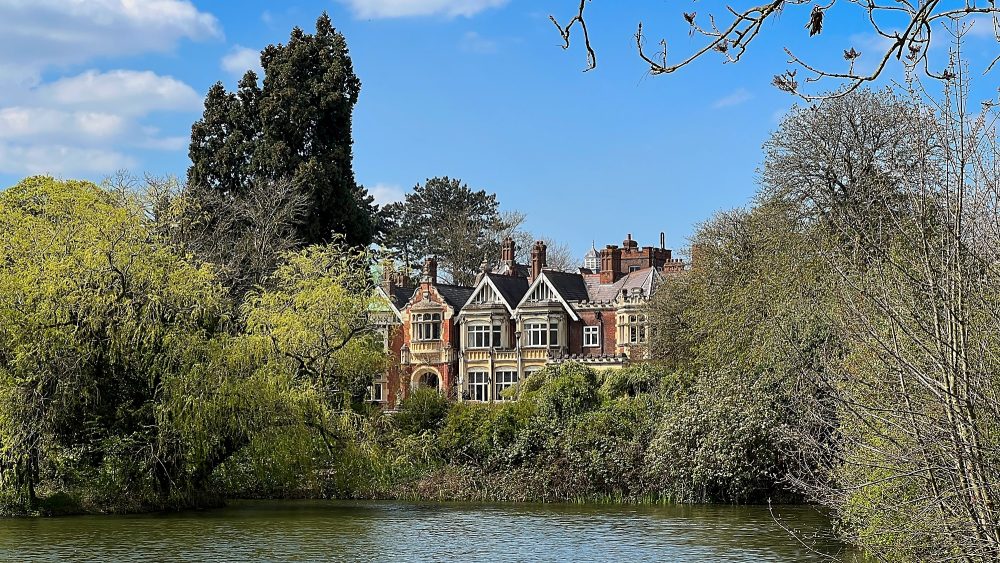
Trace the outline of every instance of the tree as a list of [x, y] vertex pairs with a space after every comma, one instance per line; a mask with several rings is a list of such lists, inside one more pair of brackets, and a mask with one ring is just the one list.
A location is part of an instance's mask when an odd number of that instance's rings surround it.
[[836, 243], [825, 248], [824, 256], [838, 279], [836, 319], [848, 353], [811, 374], [810, 384], [821, 390], [810, 403], [816, 430], [815, 471], [799, 475], [801, 484], [818, 499], [834, 507], [852, 534], [852, 539], [883, 559], [993, 561], [1000, 557], [1000, 534], [995, 524], [1000, 516], [1000, 462], [994, 452], [1000, 437], [1000, 401], [996, 394], [1000, 366], [997, 362], [1000, 279], [997, 270], [1000, 235], [998, 200], [996, 108], [974, 116], [967, 111], [966, 71], [957, 59], [942, 101], [930, 101], [915, 88], [907, 95], [860, 93], [791, 114], [771, 142], [764, 177], [773, 196], [798, 203], [802, 220], [829, 231]]
[[257, 180], [249, 182], [240, 197], [229, 197], [217, 191], [191, 184], [182, 186], [175, 178], [158, 178], [147, 175], [141, 180], [123, 170], [104, 181], [103, 187], [124, 197], [130, 195], [142, 206], [150, 223], [149, 228], [168, 242], [181, 254], [190, 256], [197, 262], [212, 265], [216, 277], [239, 303], [250, 290], [267, 284], [270, 276], [289, 252], [301, 247], [296, 227], [308, 203], [306, 195], [294, 189], [290, 182], [282, 180], [263, 183]]
[[[992, 25], [993, 34], [1000, 42], [1000, 11], [991, 0], [988, 6], [978, 6], [973, 3], [943, 3], [938, 0], [920, 0], [912, 2], [886, 1], [832, 0], [824, 5], [807, 0], [771, 0], [763, 2], [738, 2], [734, 5], [720, 1], [716, 14], [702, 7], [691, 0], [690, 12], [678, 10], [689, 28], [689, 34], [704, 40], [693, 52], [677, 59], [672, 51], [669, 58], [667, 39], [660, 40], [658, 53], [646, 51], [643, 24], [639, 23], [634, 39], [639, 55], [653, 75], [673, 73], [712, 53], [719, 55], [726, 62], [738, 62], [761, 34], [774, 33], [766, 25], [797, 15], [796, 24], [805, 24], [803, 32], [812, 37], [822, 33], [827, 14], [835, 10], [864, 23], [868, 32], [885, 42], [872, 60], [876, 62], [869, 72], [857, 63], [863, 55], [852, 45], [842, 45], [846, 68], [841, 70], [825, 69], [807, 62], [784, 48], [793, 68], [774, 77], [774, 86], [809, 100], [848, 93], [877, 79], [893, 59], [909, 70], [918, 70], [931, 77], [947, 79], [954, 76], [949, 69], [933, 70], [927, 57], [938, 40], [934, 38], [940, 24], [961, 26], [973, 23], [982, 26]], [[597, 62], [585, 13], [590, 0], [580, 0], [576, 12], [564, 25], [550, 15], [564, 42], [563, 49], [569, 48], [573, 27], [579, 28], [587, 55], [587, 70], [596, 68]], [[800, 69], [805, 75], [805, 85], [823, 79], [837, 81], [843, 86], [832, 94], [816, 94], [803, 90], [797, 76]], [[993, 21], [974, 20], [985, 16]], [[986, 68], [991, 68], [999, 57]]]
[[408, 264], [412, 260], [434, 255], [451, 282], [456, 284], [471, 285], [483, 261], [499, 255], [499, 240], [495, 235], [503, 230], [503, 222], [498, 209], [499, 204], [495, 194], [489, 194], [484, 190], [474, 191], [460, 180], [446, 177], [435, 177], [415, 186], [405, 197], [404, 202], [387, 206], [391, 221], [382, 240], [385, 246]]
[[289, 255], [275, 273], [270, 289], [252, 291], [243, 307], [246, 320], [246, 338], [255, 342], [280, 369], [305, 382], [320, 393], [331, 409], [340, 409], [361, 398], [376, 374], [384, 371], [385, 355], [383, 344], [368, 316], [378, 301], [370, 268], [375, 261], [370, 252], [351, 248], [338, 236], [330, 244], [310, 247]]
[[315, 412], [316, 394], [278, 372], [264, 370], [228, 333], [230, 313], [224, 291], [214, 279], [211, 266], [191, 264], [152, 230], [144, 203], [134, 194], [108, 192], [86, 182], [63, 182], [36, 176], [0, 193], [0, 299], [0, 490], [16, 492], [31, 507], [49, 493], [74, 491], [99, 508], [129, 509], [195, 503], [209, 491], [209, 480], [216, 468], [242, 447], [274, 429], [306, 431], [308, 413]]
[[308, 201], [296, 224], [296, 238], [303, 244], [327, 243], [335, 232], [344, 235], [350, 244], [370, 244], [376, 229], [373, 199], [364, 188], [356, 184], [352, 166], [352, 112], [360, 91], [360, 82], [355, 74], [344, 37], [334, 29], [325, 12], [317, 21], [315, 35], [306, 34], [299, 28], [293, 29], [288, 44], [269, 45], [260, 54], [264, 75], [262, 87], [258, 85], [258, 78], [252, 70], [244, 76], [236, 93], [227, 92], [220, 82], [214, 85], [206, 97], [204, 115], [193, 127], [189, 154], [192, 161], [187, 180], [199, 190], [229, 198], [241, 199], [254, 189], [287, 182]]

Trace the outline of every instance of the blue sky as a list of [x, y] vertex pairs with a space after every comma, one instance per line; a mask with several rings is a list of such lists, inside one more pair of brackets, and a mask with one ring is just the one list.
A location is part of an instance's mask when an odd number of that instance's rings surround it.
[[[673, 76], [650, 77], [636, 55], [632, 36], [637, 22], [644, 19], [651, 44], [666, 35], [674, 54], [695, 47], [678, 12], [687, 4], [673, 0], [594, 1], [588, 10], [599, 67], [584, 74], [585, 58], [579, 44], [564, 52], [548, 14], [567, 19], [576, 0], [318, 0], [281, 2], [212, 0], [32, 0], [0, 0], [0, 187], [34, 173], [98, 180], [117, 169], [182, 176], [188, 166], [187, 143], [191, 124], [200, 116], [202, 95], [219, 79], [230, 88], [266, 44], [285, 41], [293, 25], [309, 30], [324, 9], [347, 38], [362, 89], [354, 120], [355, 174], [382, 202], [400, 198], [407, 189], [431, 176], [447, 175], [498, 194], [504, 208], [526, 211], [529, 231], [568, 243], [581, 256], [591, 244], [619, 243], [629, 231], [642, 244], [654, 244], [662, 229], [671, 247], [681, 247], [696, 225], [717, 210], [745, 205], [754, 192], [762, 145], [795, 99], [770, 87], [771, 76], [785, 68], [784, 44], [814, 62], [838, 65], [841, 49], [854, 45], [865, 54], [877, 45], [854, 13], [830, 14], [827, 30], [819, 40], [807, 40], [801, 13], [784, 14], [740, 64], [723, 64], [713, 55]], [[981, 60], [995, 53], [997, 44], [980, 32], [966, 49]], [[978, 78], [977, 91], [995, 96], [996, 74]], [[721, 2], [703, 1], [693, 5], [706, 13]], [[886, 80], [900, 75], [895, 67]]]

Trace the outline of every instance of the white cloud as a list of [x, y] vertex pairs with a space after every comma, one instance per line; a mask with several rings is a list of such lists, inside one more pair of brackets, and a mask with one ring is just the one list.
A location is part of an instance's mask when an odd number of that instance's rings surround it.
[[100, 57], [170, 51], [180, 39], [198, 40], [221, 37], [221, 29], [215, 16], [198, 10], [189, 0], [4, 0], [0, 5], [0, 69], [5, 71], [3, 81], [8, 84], [29, 85], [37, 83], [42, 69], [81, 63]]
[[374, 197], [375, 203], [381, 206], [395, 202], [403, 201], [405, 196], [403, 190], [397, 185], [378, 183], [372, 187], [368, 188], [368, 192]]
[[105, 173], [120, 169], [133, 167], [136, 163], [134, 159], [116, 151], [103, 149], [74, 147], [58, 144], [45, 144], [13, 145], [0, 142], [0, 172], [21, 175], [43, 174], [62, 175], [69, 173]]
[[[143, 70], [91, 70], [69, 76], [60, 76], [68, 69], [104, 58], [134, 57], [148, 53], [170, 52], [183, 40], [222, 39], [222, 32], [216, 17], [195, 7], [191, 0], [0, 0], [0, 172], [69, 174], [102, 173], [136, 165], [137, 160], [127, 153], [134, 149], [182, 151], [189, 141], [186, 137], [165, 135], [143, 123], [145, 117], [158, 112], [172, 111], [197, 112], [202, 97], [181, 80]], [[55, 80], [42, 81], [49, 73], [57, 73]]]
[[497, 42], [482, 36], [474, 31], [469, 31], [464, 34], [459, 45], [463, 51], [480, 54], [489, 54], [497, 52], [498, 48]]
[[253, 49], [237, 45], [221, 59], [221, 67], [228, 73], [236, 77], [241, 77], [249, 70], [254, 70], [258, 76], [263, 76], [263, 70], [260, 64], [260, 51]]
[[713, 103], [713, 107], [717, 109], [736, 106], [742, 104], [752, 98], [752, 94], [744, 88], [740, 88], [724, 97], [717, 100]]
[[488, 9], [495, 8], [505, 5], [508, 0], [338, 0], [350, 7], [355, 16], [359, 18], [387, 18], [441, 15], [452, 17], [460, 16], [469, 17]]
[[123, 117], [112, 114], [95, 112], [68, 112], [50, 108], [30, 107], [0, 107], [0, 138], [11, 139], [55, 139], [86, 141], [107, 139], [121, 134], [126, 126]]
[[151, 71], [112, 70], [104, 73], [91, 70], [78, 75], [57, 80], [39, 87], [34, 93], [36, 98], [66, 107], [83, 108], [116, 112], [129, 115], [146, 115], [152, 111], [163, 110], [190, 111], [197, 110], [201, 104], [201, 98], [190, 86], [170, 76], [160, 76]]

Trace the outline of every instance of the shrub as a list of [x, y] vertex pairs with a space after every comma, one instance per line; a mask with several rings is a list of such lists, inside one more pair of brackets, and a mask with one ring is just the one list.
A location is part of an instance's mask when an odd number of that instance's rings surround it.
[[410, 393], [400, 404], [399, 412], [393, 418], [396, 428], [403, 433], [412, 435], [429, 431], [434, 432], [440, 428], [448, 412], [450, 404], [444, 396], [436, 390], [431, 388], [419, 388]]

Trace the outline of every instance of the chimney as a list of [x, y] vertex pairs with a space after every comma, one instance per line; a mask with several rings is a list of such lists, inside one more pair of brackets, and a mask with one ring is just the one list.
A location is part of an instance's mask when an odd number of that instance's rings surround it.
[[547, 266], [546, 259], [546, 251], [547, 247], [544, 241], [539, 240], [535, 242], [531, 252], [531, 276], [529, 280], [529, 283], [538, 278], [541, 273], [543, 268]]
[[391, 296], [393, 291], [396, 286], [396, 276], [394, 272], [388, 271], [384, 271], [382, 277], [381, 286], [383, 290], [387, 295]]
[[606, 245], [608, 246], [600, 251], [600, 284], [611, 284], [618, 280], [621, 276], [621, 257], [622, 251], [615, 245]]
[[660, 236], [660, 249], [663, 250], [665, 249], [665, 233], [661, 231]]
[[436, 258], [432, 257], [425, 258], [423, 269], [423, 275], [421, 281], [426, 283], [437, 284], [437, 263]]
[[517, 276], [517, 267], [515, 256], [516, 246], [514, 241], [509, 235], [501, 242], [501, 259], [502, 263], [506, 268], [506, 275], [511, 276]]

